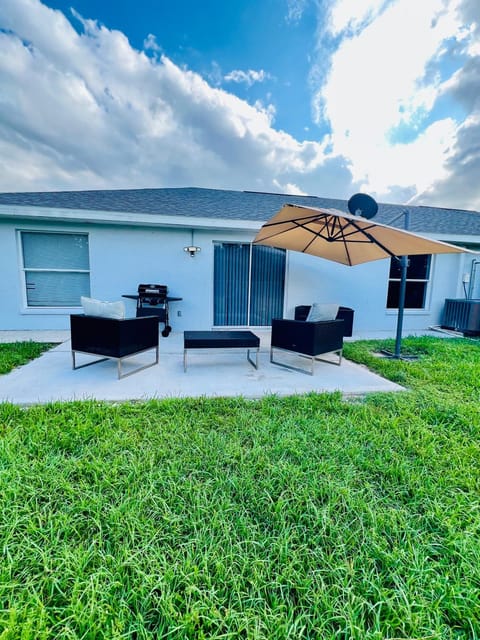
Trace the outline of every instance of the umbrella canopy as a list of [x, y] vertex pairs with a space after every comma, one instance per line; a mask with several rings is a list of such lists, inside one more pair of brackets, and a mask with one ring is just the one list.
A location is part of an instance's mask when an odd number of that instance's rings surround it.
[[332, 209], [324, 209], [286, 204], [277, 214], [264, 224], [254, 239], [254, 243], [292, 250], [317, 256], [350, 266], [380, 259], [410, 255], [446, 253], [463, 253], [465, 249], [439, 241], [431, 240], [415, 234]]

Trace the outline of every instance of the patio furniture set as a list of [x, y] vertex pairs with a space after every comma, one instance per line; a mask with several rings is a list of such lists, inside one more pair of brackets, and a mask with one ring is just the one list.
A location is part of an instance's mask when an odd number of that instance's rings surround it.
[[[70, 315], [72, 362], [73, 370], [110, 359], [117, 360], [118, 378], [122, 378], [159, 363], [159, 323], [163, 322], [165, 327], [161, 334], [167, 338], [172, 328], [168, 325], [168, 301], [182, 299], [167, 297], [167, 288], [160, 285], [140, 285], [138, 294], [123, 296], [137, 300], [137, 310], [135, 318], [125, 318], [120, 303], [106, 303], [88, 298], [81, 298], [85, 313]], [[280, 366], [313, 375], [315, 361], [325, 354], [338, 354], [338, 363], [331, 360], [324, 361], [340, 365], [342, 360], [343, 337], [352, 335], [353, 310], [335, 305], [314, 304], [310, 306], [296, 306], [294, 319], [272, 319], [270, 362]], [[250, 330], [214, 330], [210, 331], [184, 331], [184, 371], [187, 372], [187, 353], [192, 350], [229, 349], [246, 349], [248, 362], [257, 370], [260, 339]], [[124, 359], [149, 351], [154, 350], [155, 360], [126, 373], [121, 372]], [[292, 352], [310, 361], [310, 370], [291, 365], [273, 358], [276, 351]], [[98, 359], [78, 366], [76, 359], [76, 353], [102, 356]], [[254, 361], [250, 355], [251, 351], [256, 355]], [[148, 313], [153, 307], [154, 313]]]

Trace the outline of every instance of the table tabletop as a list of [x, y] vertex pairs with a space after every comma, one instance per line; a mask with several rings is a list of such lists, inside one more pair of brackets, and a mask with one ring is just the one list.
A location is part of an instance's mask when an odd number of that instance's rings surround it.
[[252, 331], [246, 330], [214, 330], [210, 331], [184, 331], [184, 348], [200, 348], [219, 347], [223, 348], [246, 347], [259, 347], [260, 341], [259, 337], [255, 335]]

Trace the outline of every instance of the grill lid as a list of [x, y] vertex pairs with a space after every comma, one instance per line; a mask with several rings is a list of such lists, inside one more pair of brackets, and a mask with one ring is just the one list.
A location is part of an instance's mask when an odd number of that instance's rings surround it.
[[139, 284], [138, 289], [138, 295], [141, 297], [150, 297], [155, 296], [161, 298], [166, 298], [167, 294], [168, 287], [166, 285], [154, 284]]

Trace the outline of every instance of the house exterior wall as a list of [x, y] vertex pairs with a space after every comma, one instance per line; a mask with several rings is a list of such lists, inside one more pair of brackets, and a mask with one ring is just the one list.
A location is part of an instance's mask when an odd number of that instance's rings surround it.
[[[293, 317], [295, 305], [317, 302], [328, 302], [337, 303], [355, 310], [354, 331], [360, 332], [379, 331], [395, 332], [398, 314], [396, 310], [386, 308], [390, 260], [381, 260], [351, 267], [342, 265], [311, 256], [290, 252], [289, 257], [287, 287], [286, 316]], [[426, 308], [419, 310], [405, 310], [403, 326], [405, 332], [422, 331], [430, 326], [440, 324], [445, 297], [463, 297], [461, 290], [461, 274], [469, 269], [462, 254], [444, 254], [432, 257], [431, 270], [427, 294]]]
[[[250, 242], [255, 235], [252, 231], [208, 230], [195, 229], [193, 244], [201, 247], [201, 252], [192, 258], [182, 248], [193, 243], [191, 229], [48, 222], [40, 221], [5, 220], [0, 223], [0, 261], [2, 276], [0, 280], [0, 330], [68, 329], [70, 313], [82, 312], [80, 308], [64, 309], [29, 309], [25, 307], [21, 274], [18, 235], [19, 230], [81, 232], [89, 234], [90, 276], [91, 297], [105, 300], [119, 300], [124, 293], [136, 294], [138, 284], [152, 282], [168, 285], [170, 295], [181, 297], [182, 301], [170, 303], [170, 322], [174, 331], [211, 329], [213, 320], [213, 254], [215, 241]], [[389, 261], [385, 260], [349, 267], [300, 253], [288, 252], [285, 297], [285, 317], [293, 317], [295, 305], [316, 302], [334, 302], [355, 309], [354, 331], [396, 331], [397, 311], [385, 309], [388, 283]], [[433, 256], [426, 310], [405, 312], [404, 332], [421, 330], [440, 323], [445, 297], [464, 297], [461, 288], [461, 274], [469, 269], [469, 261], [462, 255]], [[125, 300], [128, 315], [135, 315], [135, 301]]]
[[[21, 260], [18, 238], [19, 231], [40, 231], [89, 233], [90, 275], [90, 293], [92, 297], [110, 301], [122, 299], [122, 294], [135, 294], [139, 283], [153, 283], [166, 284], [170, 295], [184, 299], [170, 304], [170, 322], [175, 332], [187, 329], [211, 329], [213, 313], [213, 253], [215, 240], [249, 242], [252, 238], [251, 232], [194, 231], [194, 244], [201, 247], [201, 252], [192, 257], [182, 249], [192, 244], [192, 229], [149, 228], [45, 222], [1, 221], [0, 226], [0, 262], [2, 273], [0, 284], [0, 330], [60, 330], [69, 328], [69, 314], [82, 312], [80, 308], [46, 309], [27, 309], [24, 300], [23, 285], [20, 268]], [[135, 301], [124, 299], [128, 315], [135, 315]]]

